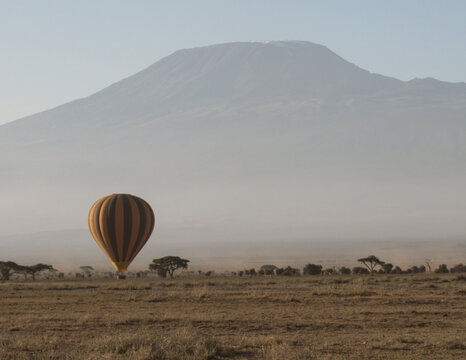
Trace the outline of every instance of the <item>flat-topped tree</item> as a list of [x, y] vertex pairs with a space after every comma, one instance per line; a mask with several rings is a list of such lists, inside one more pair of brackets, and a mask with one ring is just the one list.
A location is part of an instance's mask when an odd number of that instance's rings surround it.
[[175, 270], [182, 268], [183, 269], [187, 269], [188, 267], [189, 260], [181, 258], [177, 256], [168, 256], [157, 259], [154, 259], [149, 266], [149, 269], [157, 272], [160, 276], [165, 277], [167, 273], [173, 278], [173, 274]]
[[363, 258], [358, 259], [358, 262], [360, 262], [364, 264], [367, 268], [371, 274], [373, 274], [376, 266], [384, 266], [382, 265], [386, 264], [377, 257], [373, 255], [370, 255], [369, 257]]
[[277, 266], [270, 264], [265, 265], [261, 266], [260, 271], [261, 272], [265, 275], [273, 275], [276, 270], [278, 269]]
[[31, 275], [33, 280], [35, 280], [35, 274], [45, 270], [55, 270], [52, 265], [49, 265], [40, 263], [30, 266], [24, 266], [24, 272]]
[[0, 261], [0, 271], [1, 279], [2, 281], [6, 281], [10, 279], [11, 275], [15, 274], [16, 273], [20, 273], [24, 271], [24, 267], [15, 263], [16, 262], [9, 261], [3, 262], [5, 261]]
[[94, 271], [95, 271], [93, 267], [91, 266], [80, 266], [80, 268], [83, 274], [83, 276], [87, 277], [91, 277]]

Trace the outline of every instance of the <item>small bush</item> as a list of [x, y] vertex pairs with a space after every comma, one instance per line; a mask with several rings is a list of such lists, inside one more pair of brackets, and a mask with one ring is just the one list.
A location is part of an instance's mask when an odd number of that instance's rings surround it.
[[352, 272], [354, 274], [369, 274], [369, 273], [368, 269], [361, 267], [353, 267]]
[[446, 264], [441, 264], [435, 271], [435, 273], [449, 273], [449, 272], [448, 268]]
[[303, 274], [306, 275], [320, 275], [322, 272], [322, 265], [311, 264], [307, 264], [303, 269]]
[[466, 272], [466, 266], [462, 264], [458, 264], [454, 266], [450, 269], [451, 274], [452, 273], [462, 273]]
[[343, 268], [342, 266], [339, 270], [340, 273], [344, 275], [348, 275], [351, 274], [351, 269], [343, 266]]
[[277, 266], [269, 264], [261, 266], [259, 273], [259, 274], [266, 275], [273, 275], [277, 269]]
[[278, 275], [285, 276], [296, 276], [300, 275], [300, 270], [289, 266], [285, 268], [280, 268], [276, 270], [276, 274]]

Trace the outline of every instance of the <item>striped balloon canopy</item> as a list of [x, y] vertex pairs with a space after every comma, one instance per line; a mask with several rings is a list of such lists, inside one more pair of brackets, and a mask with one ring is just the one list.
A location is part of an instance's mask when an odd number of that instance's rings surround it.
[[155, 222], [154, 212], [146, 201], [138, 197], [127, 194], [113, 194], [97, 200], [90, 210], [88, 219], [90, 232], [97, 243], [120, 273], [124, 273], [130, 264], [148, 240], [153, 230]]

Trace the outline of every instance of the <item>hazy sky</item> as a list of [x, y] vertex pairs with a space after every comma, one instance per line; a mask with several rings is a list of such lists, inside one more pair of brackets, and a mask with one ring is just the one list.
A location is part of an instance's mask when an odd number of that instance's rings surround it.
[[56, 0], [0, 0], [0, 124], [88, 95], [122, 78], [133, 74], [178, 49], [234, 41], [296, 39], [324, 44], [346, 59], [367, 70], [407, 80], [417, 77], [432, 77], [447, 81], [466, 81], [466, 20], [466, 1], [396, 0], [386, 1], [274, 1], [270, 0], [244, 1], [154, 1], [82, 0], [78, 1]]

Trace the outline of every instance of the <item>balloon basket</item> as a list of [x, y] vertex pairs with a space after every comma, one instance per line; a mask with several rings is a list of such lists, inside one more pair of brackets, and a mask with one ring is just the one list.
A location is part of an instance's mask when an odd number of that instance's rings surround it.
[[122, 274], [120, 274], [115, 277], [120, 280], [125, 280], [126, 279], [126, 275]]

